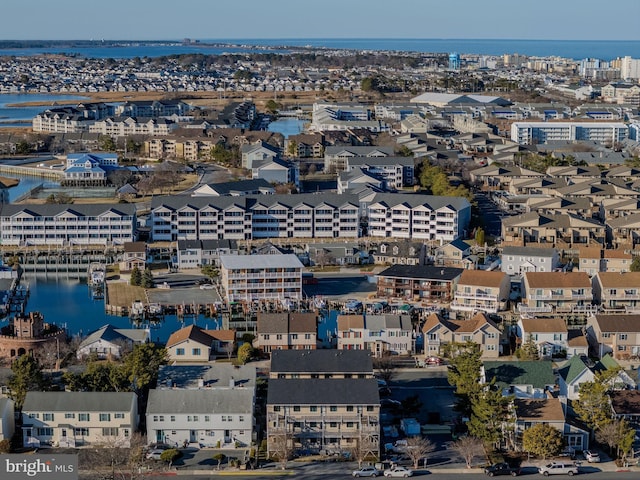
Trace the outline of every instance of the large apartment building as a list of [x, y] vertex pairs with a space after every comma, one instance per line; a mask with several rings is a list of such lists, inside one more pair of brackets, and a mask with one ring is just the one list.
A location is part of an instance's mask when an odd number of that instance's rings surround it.
[[135, 240], [136, 228], [136, 210], [134, 205], [128, 204], [7, 204], [0, 206], [0, 244], [21, 246], [34, 245], [53, 245], [58, 246], [81, 245], [119, 245]]
[[[469, 223], [471, 208], [467, 200], [460, 197], [442, 197], [414, 194], [374, 194], [363, 201], [357, 194], [327, 194], [322, 195], [312, 194], [288, 195], [249, 195], [242, 197], [210, 197], [170, 196], [153, 198], [151, 209], [151, 234], [154, 241], [222, 239], [246, 240], [264, 238], [356, 238], [366, 235], [377, 237], [412, 238], [447, 243], [463, 235]], [[361, 219], [368, 217], [368, 230], [363, 229]]]
[[511, 125], [511, 140], [523, 145], [529, 145], [546, 143], [552, 141], [562, 141], [585, 140], [611, 144], [625, 140], [628, 136], [628, 127], [623, 123], [589, 122], [516, 122]]

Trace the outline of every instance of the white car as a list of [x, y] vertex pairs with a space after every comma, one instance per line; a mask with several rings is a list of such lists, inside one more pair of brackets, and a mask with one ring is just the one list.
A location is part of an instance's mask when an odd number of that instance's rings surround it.
[[404, 467], [400, 466], [395, 466], [390, 469], [384, 471], [384, 476], [387, 477], [405, 477], [403, 478], [409, 477], [413, 475], [413, 471]]
[[560, 463], [552, 462], [552, 463], [542, 466], [538, 468], [538, 472], [544, 476], [561, 474], [569, 475], [570, 476], [578, 474], [578, 468], [575, 464], [571, 463]]
[[380, 475], [380, 471], [374, 467], [372, 466], [366, 466], [352, 472], [352, 476], [355, 477], [376, 477]]
[[206, 283], [207, 284], [203, 284], [198, 287], [202, 290], [212, 290], [216, 287], [212, 284]]
[[157, 448], [150, 451], [146, 454], [146, 458], [150, 460], [161, 460], [161, 456], [165, 449], [159, 449]]
[[600, 458], [598, 453], [589, 450], [585, 450], [583, 453], [585, 460], [590, 463], [598, 463], [600, 462]]

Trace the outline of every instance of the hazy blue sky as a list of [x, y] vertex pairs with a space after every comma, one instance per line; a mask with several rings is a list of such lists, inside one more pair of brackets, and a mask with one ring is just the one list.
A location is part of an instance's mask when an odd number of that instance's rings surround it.
[[110, 0], [3, 0], [1, 10], [0, 39], [181, 39], [186, 37], [198, 39], [270, 38], [484, 38], [543, 39], [640, 40], [640, 0], [618, 0], [611, 3], [600, 0], [318, 0]]

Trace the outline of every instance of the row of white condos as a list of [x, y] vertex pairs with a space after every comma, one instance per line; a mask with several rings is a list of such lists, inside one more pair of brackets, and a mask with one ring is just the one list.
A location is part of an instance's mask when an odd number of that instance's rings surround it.
[[470, 203], [461, 197], [441, 197], [413, 194], [372, 194], [364, 198], [354, 194], [328, 194], [277, 195], [251, 195], [239, 197], [201, 197], [179, 196], [153, 198], [151, 209], [151, 234], [154, 241], [225, 239], [246, 240], [264, 238], [356, 238], [361, 236], [408, 238], [447, 242], [454, 240], [464, 234], [470, 219]]

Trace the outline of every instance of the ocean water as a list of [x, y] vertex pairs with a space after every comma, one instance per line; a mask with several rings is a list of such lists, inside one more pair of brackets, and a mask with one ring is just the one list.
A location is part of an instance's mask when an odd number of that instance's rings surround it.
[[130, 44], [111, 46], [95, 42], [95, 45], [78, 47], [24, 48], [0, 49], [0, 55], [21, 56], [60, 53], [72, 54], [89, 58], [114, 58], [155, 57], [193, 53], [216, 55], [227, 53], [288, 53], [290, 47], [309, 47], [335, 49], [384, 50], [411, 52], [448, 53], [454, 52], [487, 55], [501, 55], [507, 53], [518, 53], [531, 56], [557, 56], [574, 59], [593, 58], [608, 60], [628, 55], [638, 59], [640, 55], [640, 41], [611, 40], [607, 41], [581, 40], [537, 40], [515, 39], [419, 39], [341, 38], [298, 38], [250, 39], [204, 39], [200, 44], [160, 43], [131, 42]]
[[[16, 126], [25, 127], [31, 126], [32, 120], [37, 114], [63, 100], [85, 100], [89, 97], [74, 95], [30, 94], [0, 94], [0, 128]], [[25, 102], [40, 102], [42, 106], [8, 106], [8, 105], [24, 103]]]

